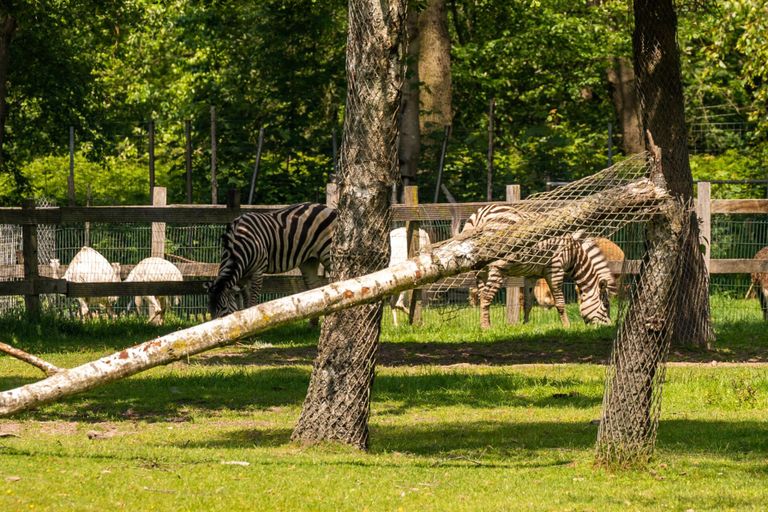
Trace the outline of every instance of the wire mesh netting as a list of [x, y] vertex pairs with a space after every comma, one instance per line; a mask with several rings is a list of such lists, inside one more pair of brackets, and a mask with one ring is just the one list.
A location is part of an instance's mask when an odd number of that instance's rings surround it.
[[[494, 262], [480, 270], [441, 280], [428, 288], [427, 296], [438, 303], [477, 283], [477, 300], [480, 306], [480, 318], [482, 327], [489, 327], [491, 304], [508, 276], [546, 279], [553, 302], [565, 326], [570, 324], [565, 309], [564, 277], [568, 275], [575, 277], [579, 289], [581, 314], [587, 323], [609, 323], [609, 293], [615, 294], [618, 289], [614, 275], [596, 241], [614, 235], [627, 225], [646, 221], [655, 204], [654, 194], [658, 191], [646, 177], [648, 169], [645, 155], [637, 155], [592, 176], [514, 204], [484, 206], [467, 221], [459, 237], [473, 239], [480, 260]], [[513, 287], [507, 286], [506, 294], [517, 293]], [[442, 304], [444, 312], [456, 312]], [[623, 253], [620, 248], [611, 243], [617, 253]], [[471, 290], [467, 300], [473, 301]]]
[[707, 287], [680, 286], [680, 283], [690, 283], [706, 275], [703, 258], [686, 259], [686, 251], [698, 250], [699, 239], [692, 207], [678, 205], [669, 215], [670, 223], [657, 222], [650, 227], [649, 238], [659, 237], [651, 246], [637, 275], [630, 282], [629, 300], [620, 302], [620, 321], [606, 377], [606, 389], [603, 401], [603, 413], [598, 435], [597, 452], [598, 461], [612, 465], [623, 466], [646, 462], [652, 455], [660, 415], [662, 387], [664, 381], [666, 356], [674, 333], [679, 338], [687, 333], [706, 328], [696, 324], [708, 320], [707, 316], [687, 315], [679, 308], [707, 312], [708, 306]]

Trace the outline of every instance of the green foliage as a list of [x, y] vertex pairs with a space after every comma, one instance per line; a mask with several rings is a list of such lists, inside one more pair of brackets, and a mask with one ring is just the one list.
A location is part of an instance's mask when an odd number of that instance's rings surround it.
[[[76, 202], [80, 205], [86, 204], [88, 191], [90, 186], [93, 204], [149, 204], [149, 179], [147, 162], [131, 158], [107, 157], [101, 162], [90, 161], [82, 152], [75, 155], [75, 184]], [[61, 205], [67, 204], [67, 183], [69, 172], [69, 156], [49, 156], [36, 159], [22, 168], [22, 174], [32, 185], [32, 192], [36, 195], [54, 199]], [[157, 186], [165, 186], [169, 172], [168, 167], [161, 164], [155, 168]]]
[[[478, 4], [463, 2], [452, 14], [452, 27], [456, 35], [452, 52], [454, 102], [458, 105], [455, 123], [474, 134], [464, 138], [473, 142], [466, 150], [476, 152], [478, 161], [484, 157], [486, 139], [488, 102], [492, 97], [496, 100], [497, 150], [503, 160], [510, 157], [518, 164], [517, 168], [501, 168], [495, 179], [502, 186], [513, 181], [522, 184], [526, 191], [540, 191], [546, 181], [572, 180], [594, 172], [606, 165], [607, 126], [614, 116], [606, 84], [605, 72], [611, 57], [628, 52], [626, 13], [618, 2], [603, 2], [599, 7], [577, 6], [557, 0], [539, 2], [485, 2]], [[476, 189], [464, 187], [462, 198], [477, 200], [485, 197], [472, 192]]]
[[[156, 155], [171, 202], [185, 201], [184, 122], [191, 121], [193, 201], [210, 201], [210, 106], [216, 106], [220, 202], [231, 185], [248, 192], [259, 128], [265, 127], [262, 167], [255, 201], [279, 203], [321, 199], [331, 166], [331, 133], [340, 135], [345, 89], [346, 1], [270, 0], [261, 2], [180, 0], [110, 0], [106, 2], [58, 0], [52, 2], [27, 2], [13, 6], [19, 29], [11, 43], [7, 135], [8, 173], [0, 175], [0, 200], [9, 205], [34, 189], [62, 198], [64, 191], [45, 184], [50, 177], [33, 169], [50, 166], [49, 156], [66, 152], [69, 126], [75, 126], [79, 168], [101, 168], [126, 175], [122, 182], [133, 181], [147, 154], [146, 129], [149, 119], [156, 120]], [[447, 3], [452, 50], [454, 125], [445, 167], [444, 181], [459, 200], [479, 200], [485, 197], [488, 103], [494, 97], [496, 105], [494, 198], [502, 198], [505, 183], [521, 183], [525, 194], [543, 189], [545, 181], [573, 180], [606, 166], [608, 123], [618, 126], [605, 73], [613, 58], [631, 56], [631, 10], [622, 0], [574, 3], [566, 0], [456, 1]], [[691, 139], [696, 149], [716, 156], [735, 148], [746, 154], [765, 139], [768, 44], [764, 38], [767, 0], [732, 0], [681, 12], [679, 36]], [[434, 147], [424, 152], [419, 179], [426, 201], [434, 194], [438, 154]], [[100, 185], [93, 195], [108, 194], [102, 201], [147, 199]], [[731, 156], [724, 156], [732, 172], [749, 176]], [[426, 2], [418, 1], [411, 6], [422, 10]]]
[[[691, 168], [694, 181], [731, 180], [764, 180], [768, 178], [766, 164], [768, 156], [768, 144], [762, 144], [756, 147], [740, 149], [730, 149], [718, 155], [706, 154], [695, 154], [690, 157]], [[718, 199], [756, 198], [756, 185], [745, 184], [741, 185], [736, 184], [730, 185], [718, 185], [714, 193]], [[762, 184], [759, 189], [765, 188]]]

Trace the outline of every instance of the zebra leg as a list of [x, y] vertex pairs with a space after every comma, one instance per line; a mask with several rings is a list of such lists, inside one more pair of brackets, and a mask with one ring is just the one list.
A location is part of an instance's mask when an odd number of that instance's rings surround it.
[[162, 308], [155, 296], [146, 296], [148, 304], [148, 323], [155, 325], [162, 325]]
[[392, 296], [391, 298], [390, 296], [390, 306], [392, 314], [393, 320], [393, 324], [396, 328], [397, 327], [399, 326], [397, 314], [397, 302], [398, 298], [396, 296]]
[[759, 282], [759, 289], [757, 294], [760, 304], [763, 315], [764, 320], [768, 321], [768, 289], [764, 287]]
[[[323, 282], [318, 275], [320, 261], [316, 259], [310, 259], [299, 265], [299, 269], [301, 272], [304, 283], [307, 289], [312, 289], [321, 286]], [[309, 323], [311, 327], [317, 327], [319, 324], [319, 319], [317, 317], [309, 319]]]
[[263, 281], [263, 272], [256, 272], [244, 280], [241, 287], [243, 298], [243, 308], [249, 308], [258, 304]]
[[490, 329], [490, 306], [495, 296], [502, 284], [503, 276], [501, 269], [495, 266], [489, 266], [485, 281], [482, 285], [479, 280], [482, 273], [478, 274], [479, 294], [481, 314], [481, 329]]
[[530, 313], [532, 309], [533, 305], [534, 295], [533, 290], [536, 283], [536, 278], [525, 277], [524, 280], [524, 298], [523, 302], [524, 316], [524, 323], [528, 323], [530, 319]]
[[569, 327], [570, 323], [567, 315], [564, 295], [563, 290], [563, 282], [564, 276], [558, 272], [545, 277], [552, 293], [555, 307], [559, 313], [562, 324], [565, 327]]
[[89, 315], [89, 308], [87, 302], [82, 298], [78, 298], [77, 300], [79, 304], [79, 308], [81, 319], [85, 320]]

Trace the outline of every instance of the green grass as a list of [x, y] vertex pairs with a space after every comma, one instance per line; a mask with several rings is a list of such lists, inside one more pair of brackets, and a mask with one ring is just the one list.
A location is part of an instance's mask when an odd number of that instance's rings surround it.
[[[290, 434], [302, 406], [318, 331], [302, 323], [268, 332], [246, 343], [165, 366], [0, 422], [0, 448], [0, 511], [57, 510], [187, 510], [192, 511], [297, 510], [764, 510], [768, 494], [768, 367], [760, 365], [670, 365], [656, 455], [649, 468], [615, 473], [593, 467], [594, 444], [603, 390], [604, 366], [577, 361], [607, 358], [613, 330], [575, 325], [570, 331], [550, 326], [496, 327], [488, 333], [454, 326], [446, 319], [439, 331], [428, 316], [423, 327], [394, 327], [385, 322], [380, 364], [374, 385], [371, 421], [371, 446], [368, 454], [337, 446], [306, 448], [290, 443]], [[157, 329], [134, 319], [83, 324], [45, 317], [35, 326], [8, 317], [0, 320], [4, 338], [61, 366], [72, 366], [186, 325], [180, 322]], [[684, 361], [737, 360], [745, 355], [762, 360], [768, 352], [768, 334], [757, 314], [751, 319], [718, 322], [718, 351], [677, 350], [671, 357]], [[37, 370], [7, 357], [0, 357], [0, 388], [7, 389], [39, 378]]]

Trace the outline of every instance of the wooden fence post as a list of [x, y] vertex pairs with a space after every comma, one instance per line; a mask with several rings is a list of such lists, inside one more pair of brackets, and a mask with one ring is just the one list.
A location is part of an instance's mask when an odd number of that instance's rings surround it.
[[696, 212], [700, 223], [700, 243], [704, 248], [703, 254], [705, 262], [705, 267], [708, 274], [710, 271], [710, 262], [711, 254], [710, 250], [711, 244], [711, 184], [708, 182], [697, 182]]
[[[420, 249], [419, 235], [420, 221], [407, 221], [406, 226], [407, 252], [409, 258], [417, 255]], [[422, 289], [415, 289], [407, 292], [409, 297], [409, 324], [413, 325], [417, 325], [421, 323], [421, 313]], [[409, 206], [418, 206], [418, 186], [404, 186], [404, 205]]]
[[227, 208], [234, 209], [239, 209], [241, 205], [241, 197], [240, 190], [236, 187], [232, 187], [228, 189], [227, 196]]
[[[520, 322], [520, 311], [521, 307], [520, 302], [520, 297], [522, 289], [519, 287], [506, 287], [506, 322], [509, 324], [516, 324]], [[521, 201], [521, 192], [520, 185], [506, 185], [506, 201], [510, 202]]]
[[[151, 257], [165, 258], [164, 257], [166, 234], [166, 223], [160, 222], [153, 222], [151, 229]], [[156, 207], [166, 206], [167, 202], [167, 189], [164, 187], [154, 187], [153, 190], [152, 205]]]
[[[24, 224], [22, 228], [23, 244], [23, 258], [24, 280], [32, 285], [32, 289], [28, 295], [25, 295], [25, 303], [27, 314], [32, 318], [37, 318], [40, 313], [40, 300], [39, 296], [36, 292], [37, 282], [39, 276], [38, 269], [38, 249], [37, 228], [37, 224]], [[35, 199], [24, 199], [22, 202], [22, 208], [30, 217], [34, 215], [35, 205]]]

